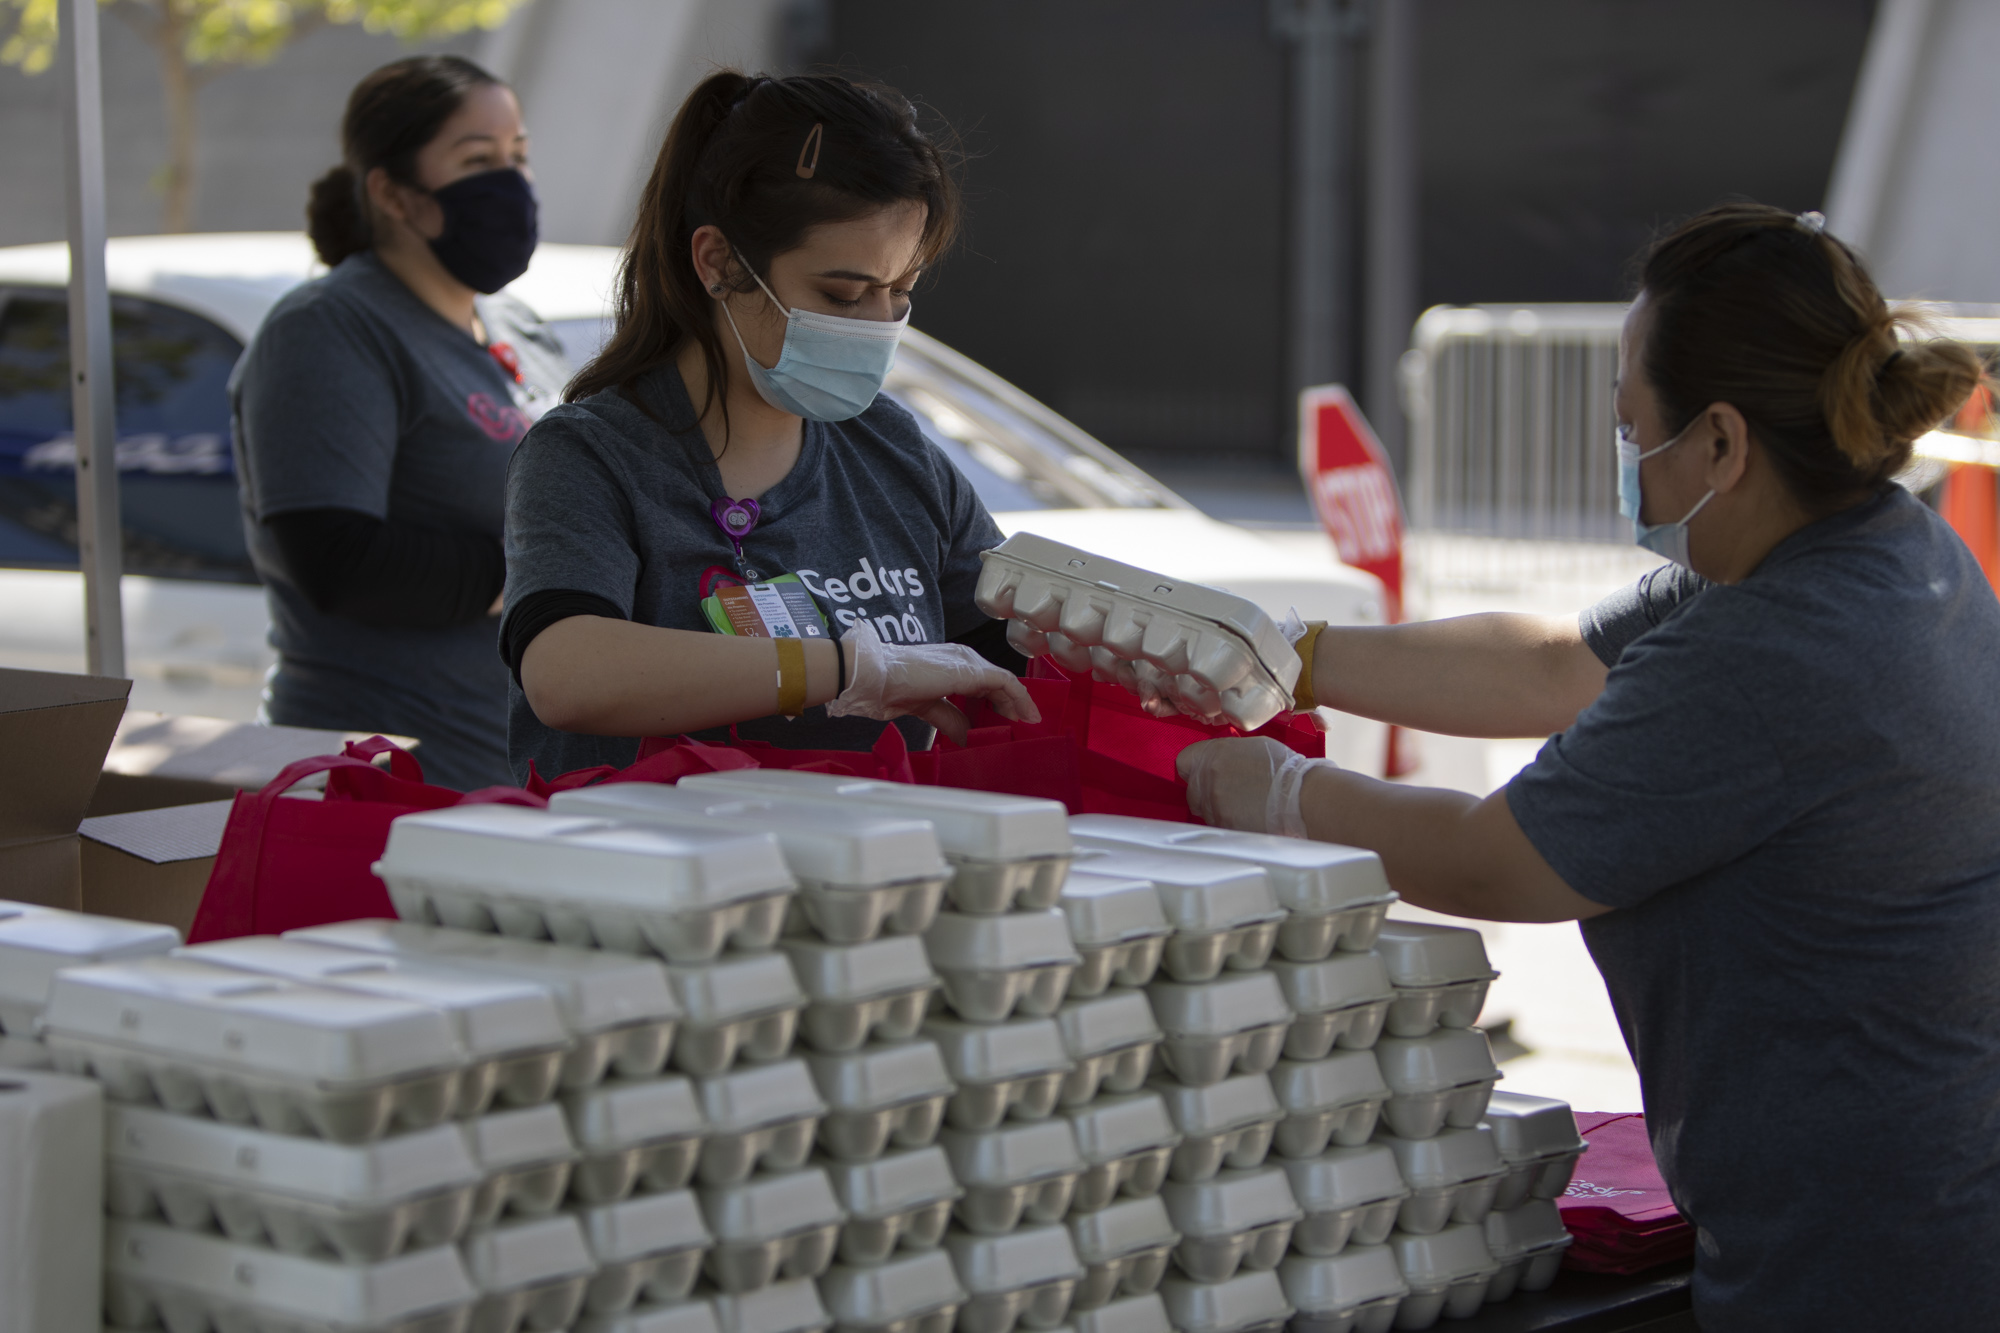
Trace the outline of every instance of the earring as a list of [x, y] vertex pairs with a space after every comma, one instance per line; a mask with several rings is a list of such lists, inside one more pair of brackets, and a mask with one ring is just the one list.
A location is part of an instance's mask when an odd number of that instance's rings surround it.
[[712, 295], [720, 295], [724, 290], [723, 284], [718, 283], [711, 285], [709, 289]]

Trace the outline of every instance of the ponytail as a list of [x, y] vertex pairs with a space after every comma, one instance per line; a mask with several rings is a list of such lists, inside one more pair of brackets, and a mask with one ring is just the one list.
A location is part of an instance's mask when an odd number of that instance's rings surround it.
[[1825, 507], [1889, 482], [1909, 464], [1914, 440], [1948, 418], [1979, 386], [1984, 367], [1962, 343], [1929, 337], [1914, 312], [1890, 309], [1856, 255], [1842, 241], [1786, 211], [1756, 204], [1729, 204], [1696, 215], [1654, 245], [1643, 262], [1642, 289], [1653, 310], [1643, 354], [1645, 372], [1673, 429], [1714, 403], [1729, 402], [1740, 411], [1791, 491], [1808, 506]]
[[[912, 200], [926, 206], [917, 266], [934, 265], [955, 237], [961, 210], [954, 156], [919, 128], [913, 104], [892, 89], [830, 76], [765, 77], [724, 69], [708, 76], [691, 92], [672, 122], [643, 192], [617, 284], [615, 329], [598, 356], [569, 383], [564, 397], [571, 402], [617, 388], [650, 414], [654, 410], [633, 387], [641, 376], [673, 360], [689, 338], [701, 347], [708, 385], [697, 419], [719, 402], [726, 439], [728, 360], [715, 329], [714, 295], [704, 289], [691, 257], [692, 234], [703, 225], [717, 225], [729, 240], [732, 260], [725, 281], [735, 291], [748, 291], [775, 256], [799, 246], [809, 230]], [[812, 169], [800, 168], [808, 139], [815, 142]]]

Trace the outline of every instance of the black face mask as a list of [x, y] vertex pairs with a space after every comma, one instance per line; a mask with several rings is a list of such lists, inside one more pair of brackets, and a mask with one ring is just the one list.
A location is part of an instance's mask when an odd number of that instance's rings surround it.
[[443, 212], [444, 231], [428, 245], [448, 273], [469, 288], [486, 295], [497, 291], [525, 272], [538, 241], [538, 204], [532, 187], [521, 171], [506, 167], [463, 178], [431, 193]]

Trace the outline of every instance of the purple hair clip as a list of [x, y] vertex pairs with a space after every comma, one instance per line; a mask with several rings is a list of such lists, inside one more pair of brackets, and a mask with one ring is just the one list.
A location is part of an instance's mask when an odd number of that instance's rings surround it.
[[760, 510], [756, 501], [751, 499], [737, 500], [725, 498], [714, 499], [711, 505], [711, 517], [733, 544], [738, 561], [742, 559], [742, 543], [756, 527], [760, 517]]

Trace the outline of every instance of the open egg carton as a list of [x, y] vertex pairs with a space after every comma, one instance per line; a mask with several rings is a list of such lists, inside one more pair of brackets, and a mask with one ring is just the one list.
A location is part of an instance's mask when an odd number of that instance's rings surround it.
[[1048, 655], [1068, 670], [1116, 681], [1136, 692], [1164, 697], [1195, 716], [1222, 718], [1253, 731], [1289, 708], [1302, 663], [1277, 625], [1256, 604], [1218, 589], [1170, 578], [1025, 532], [982, 554], [983, 567], [973, 600], [988, 616], [1009, 621], [1009, 642], [1029, 657]]

